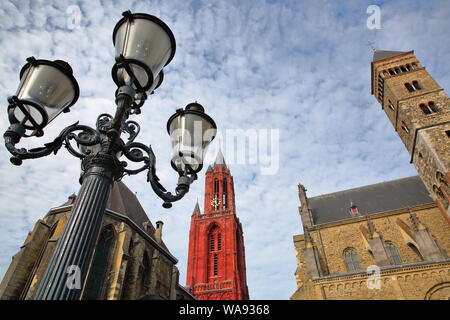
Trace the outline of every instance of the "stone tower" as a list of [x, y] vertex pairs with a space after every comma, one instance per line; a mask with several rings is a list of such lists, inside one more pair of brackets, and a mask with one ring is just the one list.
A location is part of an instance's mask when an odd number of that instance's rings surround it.
[[204, 211], [202, 215], [197, 201], [191, 220], [186, 284], [191, 288], [195, 297], [200, 300], [249, 300], [249, 295], [246, 280], [245, 251], [242, 227], [236, 214], [233, 178], [224, 160], [223, 154], [220, 150], [213, 165], [209, 166], [206, 173], [205, 186]]
[[428, 190], [446, 219], [450, 224], [450, 190], [450, 100], [445, 92], [426, 70], [415, 56], [413, 51], [406, 52], [392, 51], [375, 51], [371, 67], [372, 92], [382, 107], [411, 156], [411, 161], [414, 165]]

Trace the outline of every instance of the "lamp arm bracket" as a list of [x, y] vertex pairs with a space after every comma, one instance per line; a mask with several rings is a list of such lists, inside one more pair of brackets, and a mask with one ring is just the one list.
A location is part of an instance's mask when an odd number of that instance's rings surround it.
[[[15, 165], [22, 165], [23, 160], [40, 158], [51, 154], [52, 153], [56, 154], [63, 144], [64, 144], [69, 153], [79, 158], [84, 158], [86, 155], [80, 153], [71, 146], [71, 140], [75, 140], [79, 145], [90, 146], [100, 143], [101, 139], [99, 133], [94, 129], [84, 125], [79, 125], [77, 122], [63, 129], [59, 135], [51, 142], [47, 143], [42, 147], [35, 148], [28, 150], [24, 148], [17, 148], [16, 146], [20, 141], [23, 131], [20, 124], [12, 124], [4, 134], [5, 145], [8, 151], [13, 155], [9, 160]], [[82, 131], [78, 134], [75, 134], [76, 131]]]
[[190, 184], [197, 179], [197, 174], [188, 174], [187, 171], [183, 172], [179, 172], [179, 177], [177, 185], [175, 189], [175, 195], [167, 191], [164, 187], [159, 181], [160, 180], [156, 174], [156, 158], [150, 145], [149, 147], [149, 156], [148, 160], [149, 168], [147, 176], [147, 180], [150, 184], [153, 190], [157, 196], [164, 200], [163, 207], [166, 208], [172, 208], [172, 202], [177, 201], [183, 198], [189, 191]]

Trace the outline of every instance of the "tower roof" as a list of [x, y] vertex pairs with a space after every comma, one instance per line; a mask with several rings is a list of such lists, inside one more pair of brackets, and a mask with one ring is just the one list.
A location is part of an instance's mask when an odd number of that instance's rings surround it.
[[374, 50], [373, 61], [374, 62], [385, 59], [390, 58], [406, 53], [407, 52], [397, 51], [390, 51], [376, 50], [375, 52]]
[[213, 165], [213, 167], [219, 166], [220, 167], [227, 167], [226, 164], [223, 154], [220, 148], [219, 151], [216, 157], [215, 161]]
[[193, 215], [195, 214], [199, 214], [201, 213], [200, 210], [198, 202], [198, 199], [195, 206], [195, 207], [193, 211]]

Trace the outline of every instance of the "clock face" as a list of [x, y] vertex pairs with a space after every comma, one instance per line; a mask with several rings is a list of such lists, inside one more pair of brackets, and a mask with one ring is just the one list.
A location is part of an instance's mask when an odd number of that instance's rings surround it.
[[213, 198], [211, 201], [211, 206], [215, 207], [219, 205], [220, 205], [220, 200], [216, 198]]

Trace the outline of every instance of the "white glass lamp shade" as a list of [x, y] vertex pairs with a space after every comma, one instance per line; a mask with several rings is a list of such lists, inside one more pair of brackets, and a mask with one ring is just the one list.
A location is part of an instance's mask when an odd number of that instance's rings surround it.
[[[161, 20], [151, 15], [139, 13], [133, 14], [125, 11], [124, 16], [116, 25], [113, 34], [113, 40], [115, 48], [115, 53], [117, 61], [122, 62], [123, 66], [119, 66], [117, 70], [113, 68], [113, 78], [117, 85], [122, 84], [133, 85], [138, 92], [148, 91], [154, 82], [158, 83], [156, 79], [161, 69], [171, 61], [175, 53], [176, 44], [174, 36], [169, 27]], [[141, 88], [137, 87], [135, 83], [131, 79], [132, 74]]]
[[20, 73], [20, 83], [15, 96], [10, 99], [9, 113], [10, 123], [22, 123], [26, 129], [35, 130], [40, 130], [62, 112], [66, 110], [75, 103], [79, 96], [79, 88], [75, 79], [72, 74], [72, 70], [69, 64], [60, 60], [52, 61], [29, 58], [27, 63], [22, 69]]
[[167, 129], [171, 138], [172, 150], [172, 155], [171, 164], [174, 169], [179, 172], [186, 172], [186, 165], [190, 166], [188, 172], [195, 173], [199, 172], [203, 166], [203, 162], [208, 146], [215, 136], [217, 131], [216, 125], [213, 119], [205, 113], [203, 107], [197, 103], [192, 103], [186, 106], [185, 110], [179, 109], [169, 120], [167, 124]]

